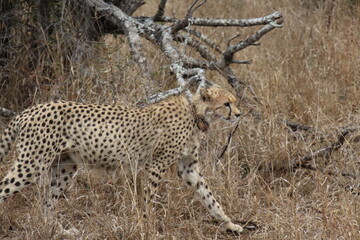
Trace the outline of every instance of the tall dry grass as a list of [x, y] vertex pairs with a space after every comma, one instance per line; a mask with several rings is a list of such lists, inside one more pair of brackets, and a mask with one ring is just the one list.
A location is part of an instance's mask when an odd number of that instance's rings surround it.
[[[226, 211], [235, 220], [254, 221], [260, 226], [257, 230], [238, 236], [232, 236], [221, 231], [194, 195], [176, 176], [176, 169], [171, 169], [157, 199], [156, 210], [147, 222], [140, 222], [137, 196], [132, 185], [122, 181], [108, 181], [100, 180], [102, 173], [83, 173], [76, 178], [76, 183], [68, 193], [66, 200], [60, 200], [53, 213], [66, 228], [75, 227], [81, 232], [75, 239], [360, 239], [359, 196], [351, 193], [349, 187], [359, 187], [359, 180], [341, 176], [343, 170], [359, 177], [359, 147], [358, 138], [355, 133], [349, 137], [342, 148], [327, 158], [314, 159], [313, 164], [322, 171], [301, 170], [289, 171], [290, 161], [335, 142], [339, 128], [350, 125], [359, 125], [360, 73], [360, 7], [358, 1], [335, 0], [333, 9], [329, 12], [328, 1], [313, 1], [277, 0], [273, 1], [227, 0], [220, 2], [211, 0], [194, 15], [202, 17], [237, 18], [258, 17], [277, 11], [283, 12], [286, 21], [282, 29], [273, 31], [262, 39], [260, 46], [249, 48], [237, 54], [237, 59], [253, 59], [252, 65], [241, 65], [234, 68], [238, 75], [254, 87], [259, 103], [252, 106], [241, 105], [244, 116], [227, 152], [222, 159], [218, 158], [229, 130], [224, 123], [215, 124], [203, 142], [201, 156], [203, 172]], [[87, 102], [132, 104], [144, 97], [140, 70], [132, 63], [126, 39], [122, 37], [107, 36], [99, 43], [83, 67], [73, 64], [71, 71], [62, 71], [62, 66], [58, 66], [55, 79], [47, 79], [46, 84], [38, 84], [22, 107], [11, 103], [11, 99], [16, 99], [17, 89], [9, 89], [8, 96], [3, 98], [9, 108], [19, 110], [26, 106], [56, 98]], [[0, 239], [70, 239], [56, 231], [56, 224], [46, 220], [41, 212], [41, 191], [36, 186], [25, 190], [0, 206]], [[167, 61], [160, 52], [146, 44], [147, 54], [156, 71], [154, 77], [161, 91], [174, 86], [173, 77], [168, 74]], [[255, 28], [246, 29], [202, 28], [204, 32], [214, 37], [218, 43], [224, 46], [229, 38], [237, 32], [245, 37], [254, 32]], [[314, 127], [312, 134], [291, 133], [281, 122], [286, 119], [299, 122]], [[182, 2], [170, 1], [167, 11], [170, 15], [183, 16], [190, 1]], [[157, 1], [148, 1], [138, 14], [151, 15], [156, 11]], [[35, 73], [23, 76], [18, 86], [43, 78]], [[209, 73], [211, 79], [227, 88], [225, 80], [215, 73]], [[3, 174], [8, 165], [4, 164], [0, 167]], [[2, 130], [7, 121], [2, 118], [1, 125]], [[54, 57], [62, 55], [53, 50]], [[261, 117], [254, 115], [255, 110]]]

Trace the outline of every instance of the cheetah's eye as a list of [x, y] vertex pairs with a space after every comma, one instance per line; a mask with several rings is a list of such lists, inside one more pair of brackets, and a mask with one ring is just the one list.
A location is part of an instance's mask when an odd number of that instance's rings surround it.
[[230, 103], [228, 102], [224, 104], [224, 106], [229, 107], [230, 107]]

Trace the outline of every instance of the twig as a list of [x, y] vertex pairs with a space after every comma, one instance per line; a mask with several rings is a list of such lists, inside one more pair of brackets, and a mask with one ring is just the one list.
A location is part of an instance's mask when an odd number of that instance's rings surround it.
[[206, 44], [212, 48], [217, 52], [221, 54], [223, 53], [222, 49], [215, 43], [211, 40], [207, 36], [200, 32], [194, 29], [188, 28], [183, 29], [190, 34], [195, 36], [197, 37], [201, 40]]
[[182, 20], [175, 21], [171, 27], [172, 31], [172, 35], [173, 33], [174, 35], [179, 31], [183, 29], [188, 26], [191, 22], [190, 20], [194, 11], [195, 11], [207, 1], [205, 0], [203, 0], [200, 4], [196, 6], [199, 0], [194, 0], [194, 1], [191, 5], [187, 11], [187, 13], [184, 19]]
[[324, 148], [322, 148], [316, 151], [306, 155], [300, 159], [293, 160], [291, 164], [291, 168], [294, 169], [303, 168], [313, 170], [317, 170], [317, 168], [311, 165], [310, 161], [315, 158], [320, 157], [326, 157], [326, 158], [330, 156], [332, 152], [338, 150], [344, 144], [346, 136], [350, 133], [355, 131], [359, 129], [354, 127], [349, 127], [340, 132], [338, 136], [337, 141], [333, 143], [329, 146]]
[[11, 118], [19, 114], [17, 114], [17, 113], [6, 108], [4, 108], [0, 107], [0, 116], [2, 117]]
[[233, 45], [229, 45], [222, 55], [223, 58], [221, 62], [217, 64], [222, 68], [224, 68], [230, 64], [233, 60], [234, 54], [239, 51], [253, 45], [258, 41], [267, 33], [271, 31], [282, 24], [284, 20], [280, 19], [275, 22], [267, 24], [254, 34], [249, 37], [245, 40], [241, 41], [237, 44]]
[[237, 38], [241, 36], [238, 32], [237, 34], [230, 38], [227, 43], [227, 46], [230, 46], [231, 42], [232, 41]]
[[219, 155], [218, 159], [219, 158], [222, 158], [224, 155], [230, 144], [231, 140], [239, 125], [239, 121], [236, 121], [236, 122], [228, 136], [227, 142], [223, 147], [223, 149]]
[[252, 60], [234, 60], [230, 63], [239, 64], [251, 64], [252, 62]]
[[197, 5], [195, 4], [197, 4], [199, 0], [195, 0], [192, 4], [188, 10], [186, 17], [187, 18], [188, 18], [192, 17], [193, 13], [200, 7], [205, 4], [207, 0], [203, 0], [202, 2]]

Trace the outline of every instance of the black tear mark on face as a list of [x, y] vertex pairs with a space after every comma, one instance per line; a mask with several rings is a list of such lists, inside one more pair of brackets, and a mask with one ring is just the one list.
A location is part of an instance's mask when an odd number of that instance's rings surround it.
[[227, 117], [224, 117], [225, 120], [230, 120], [231, 119], [232, 109], [229, 102], [225, 102], [227, 103], [224, 103], [224, 106], [228, 108], [229, 113], [228, 113]]
[[226, 103], [229, 105], [227, 106], [229, 109], [228, 119], [231, 119], [232, 111], [232, 110], [229, 103]]

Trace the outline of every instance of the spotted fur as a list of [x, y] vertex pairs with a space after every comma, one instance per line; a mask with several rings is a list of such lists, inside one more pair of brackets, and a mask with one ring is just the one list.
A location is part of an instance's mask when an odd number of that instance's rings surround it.
[[50, 191], [53, 199], [60, 198], [79, 166], [91, 167], [95, 168], [104, 167], [110, 170], [121, 168], [128, 164], [134, 163], [145, 171], [147, 185], [144, 190], [146, 211], [148, 213], [150, 204], [167, 169], [176, 162], [178, 166], [178, 175], [190, 186], [195, 188], [205, 206], [213, 217], [220, 221], [225, 229], [238, 232], [242, 232], [242, 227], [233, 223], [222, 209], [200, 173], [198, 165], [199, 134], [209, 128], [208, 122], [209, 116], [214, 116], [221, 112], [224, 119], [236, 119], [239, 115], [239, 111], [235, 105], [236, 98], [227, 91], [214, 84], [209, 84], [195, 94], [191, 102], [182, 94], [170, 97], [158, 103], [141, 108], [132, 108], [124, 106], [99, 105], [62, 101], [40, 104], [26, 110], [14, 118], [4, 131], [0, 141], [0, 161], [4, 158], [17, 136], [17, 142], [16, 147], [17, 157], [9, 171], [0, 183], [0, 202], [29, 185], [36, 182], [40, 176], [50, 176]]

